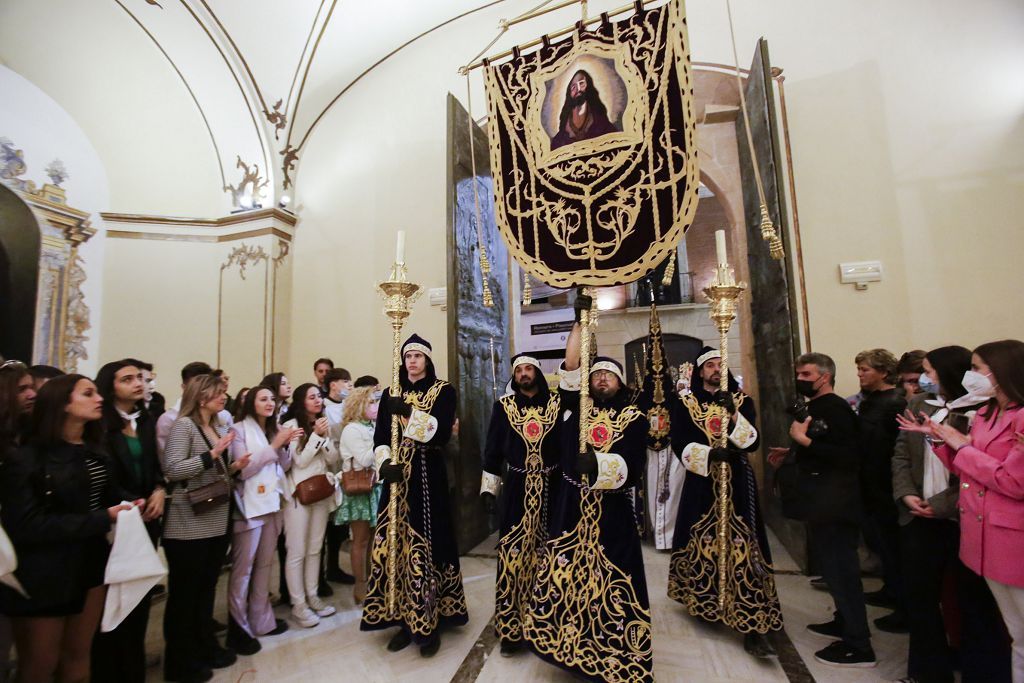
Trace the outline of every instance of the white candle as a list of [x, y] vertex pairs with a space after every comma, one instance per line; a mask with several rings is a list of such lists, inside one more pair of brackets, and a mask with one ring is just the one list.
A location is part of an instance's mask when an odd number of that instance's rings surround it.
[[727, 256], [725, 232], [724, 230], [715, 230], [715, 237], [718, 264], [723, 265], [728, 263]]
[[400, 229], [397, 233], [396, 256], [396, 263], [404, 263], [405, 239], [405, 231]]

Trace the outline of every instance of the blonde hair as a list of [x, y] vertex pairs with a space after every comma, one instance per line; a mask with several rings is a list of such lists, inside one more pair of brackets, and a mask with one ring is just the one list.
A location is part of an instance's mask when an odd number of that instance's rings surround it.
[[344, 403], [341, 424], [342, 428], [353, 422], [363, 421], [367, 419], [365, 413], [366, 409], [373, 401], [374, 387], [370, 386], [366, 386], [352, 390]]
[[[208, 374], [195, 376], [187, 383], [183, 395], [178, 419], [189, 418], [200, 425], [200, 406], [204, 403], [211, 401], [219, 395], [224, 393], [223, 381], [221, 377]], [[210, 420], [211, 426], [219, 426], [219, 420], [215, 413]]]

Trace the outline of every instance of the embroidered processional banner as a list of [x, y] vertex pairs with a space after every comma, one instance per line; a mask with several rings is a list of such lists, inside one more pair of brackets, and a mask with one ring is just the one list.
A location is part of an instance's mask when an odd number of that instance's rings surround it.
[[690, 61], [682, 0], [673, 0], [658, 8], [638, 11], [620, 22], [605, 21], [591, 30], [578, 30], [558, 43], [547, 43], [529, 55], [516, 54], [510, 62], [485, 68], [489, 113], [489, 131], [497, 224], [516, 261], [530, 274], [551, 286], [610, 285], [632, 282], [648, 274], [674, 250], [693, 218], [697, 204], [698, 172]]

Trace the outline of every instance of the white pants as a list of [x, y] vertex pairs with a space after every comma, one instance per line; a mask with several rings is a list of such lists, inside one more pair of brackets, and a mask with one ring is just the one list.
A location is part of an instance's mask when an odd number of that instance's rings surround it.
[[670, 447], [659, 451], [647, 450], [647, 507], [656, 549], [661, 550], [672, 549], [674, 530], [686, 471]]
[[333, 503], [333, 497], [310, 505], [303, 505], [294, 499], [286, 503], [284, 510], [284, 526], [286, 549], [285, 577], [292, 604], [297, 605], [307, 603], [307, 597], [316, 597], [320, 573], [320, 558], [330, 507]]
[[986, 578], [987, 583], [1002, 613], [1002, 617], [1012, 639], [1012, 677], [1013, 683], [1024, 683], [1024, 587], [1013, 586], [1005, 584]]

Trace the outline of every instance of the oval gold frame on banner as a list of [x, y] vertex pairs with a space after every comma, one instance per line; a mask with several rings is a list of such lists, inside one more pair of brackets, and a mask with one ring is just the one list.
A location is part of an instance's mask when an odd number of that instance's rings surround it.
[[[509, 62], [483, 69], [488, 97], [491, 166], [494, 180], [496, 224], [513, 257], [528, 274], [553, 287], [604, 286], [633, 282], [647, 275], [672, 253], [696, 214], [699, 179], [692, 81], [685, 14], [681, 0], [672, 0], [665, 5], [613, 24], [613, 31], [592, 39], [575, 34], [570, 48], [558, 57], [523, 56], [525, 73], [509, 72]], [[574, 73], [573, 65], [583, 58], [613, 60], [628, 94], [622, 117], [622, 129], [551, 150], [552, 136], [544, 120], [544, 103], [551, 80], [555, 89]], [[669, 116], [668, 84], [673, 78], [681, 96], [670, 125], [654, 125]], [[648, 46], [619, 39], [624, 33], [644, 31], [661, 41]], [[666, 51], [657, 69], [645, 76], [634, 62], [651, 61], [650, 52]], [[635, 234], [638, 225], [644, 229], [643, 236]], [[624, 244], [630, 255], [620, 254]], [[648, 216], [637, 224], [642, 211]], [[619, 173], [623, 183], [614, 182]]]

